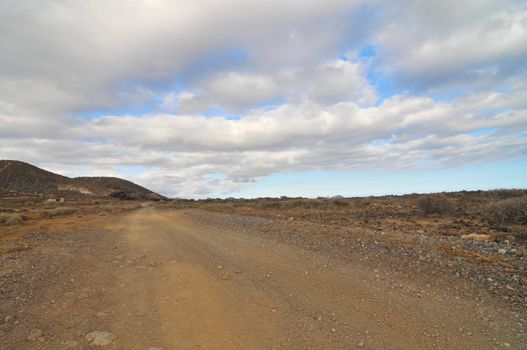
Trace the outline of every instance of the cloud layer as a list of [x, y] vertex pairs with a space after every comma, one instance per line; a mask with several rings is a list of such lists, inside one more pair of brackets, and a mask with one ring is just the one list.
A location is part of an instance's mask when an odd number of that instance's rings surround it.
[[417, 1], [269, 1], [262, 3], [235, 1], [213, 2], [143, 1], [78, 1], [5, 1], [0, 4], [0, 157], [29, 161], [68, 174], [103, 174], [124, 176], [168, 195], [192, 197], [234, 193], [267, 176], [281, 172], [426, 169], [521, 157], [527, 155], [527, 6], [521, 1], [468, 1], [461, 10], [452, 0], [436, 3]]

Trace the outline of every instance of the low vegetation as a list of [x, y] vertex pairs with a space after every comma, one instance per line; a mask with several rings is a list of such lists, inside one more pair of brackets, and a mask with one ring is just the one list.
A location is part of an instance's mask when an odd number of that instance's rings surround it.
[[489, 203], [486, 210], [486, 216], [488, 221], [494, 225], [527, 225], [527, 195], [520, 197], [515, 197], [504, 199]]
[[53, 209], [45, 210], [40, 212], [40, 218], [51, 218], [61, 216], [66, 216], [71, 215], [77, 212], [77, 209], [68, 207], [58, 207]]
[[20, 224], [24, 222], [27, 218], [25, 215], [16, 213], [0, 213], [0, 224], [5, 225], [7, 226]]
[[418, 201], [418, 205], [424, 214], [447, 214], [453, 212], [454, 206], [450, 200], [446, 196], [442, 194], [433, 194], [428, 196], [425, 196]]

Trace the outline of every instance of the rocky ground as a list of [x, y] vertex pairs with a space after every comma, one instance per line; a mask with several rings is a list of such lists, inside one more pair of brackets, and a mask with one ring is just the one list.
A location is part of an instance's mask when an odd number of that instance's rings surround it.
[[351, 227], [337, 223], [315, 222], [288, 215], [264, 217], [198, 210], [142, 209], [135, 212], [85, 218], [80, 222], [55, 220], [20, 239], [3, 242], [0, 260], [0, 349], [86, 349], [100, 346], [111, 349], [227, 349], [250, 348], [319, 349], [323, 348], [408, 349], [527, 349], [527, 306], [525, 245], [515, 240], [483, 240], [477, 236], [430, 235], [425, 232], [405, 232], [380, 225]]
[[[429, 235], [424, 232], [404, 231], [366, 227], [351, 228], [296, 220], [292, 217], [276, 220], [254, 216], [237, 215], [237, 221], [229, 222], [238, 225], [229, 228], [251, 232], [264, 230], [265, 234], [306, 249], [323, 250], [340, 258], [355, 261], [366, 261], [373, 266], [376, 264], [388, 266], [395, 271], [402, 273], [420, 273], [427, 279], [433, 280], [437, 276], [452, 278], [471, 284], [471, 289], [461, 288], [460, 293], [474, 293], [478, 295], [490, 295], [494, 298], [502, 299], [518, 310], [527, 308], [527, 246], [522, 242], [505, 240], [497, 241], [488, 239], [479, 234], [472, 234], [457, 236]], [[212, 214], [204, 219], [212, 225], [225, 225], [213, 221], [216, 216]]]

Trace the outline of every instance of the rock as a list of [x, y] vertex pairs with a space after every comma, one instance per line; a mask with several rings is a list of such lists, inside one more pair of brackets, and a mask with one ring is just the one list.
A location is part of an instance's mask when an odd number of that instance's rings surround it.
[[166, 350], [164, 348], [160, 347], [151, 347], [147, 350]]
[[28, 337], [27, 336], [27, 340], [31, 341], [35, 341], [41, 338], [44, 334], [42, 330], [40, 329], [33, 329], [30, 333]]
[[362, 341], [361, 341], [357, 343], [357, 347], [359, 348], [363, 348], [365, 345], [366, 344]]
[[501, 248], [497, 250], [498, 254], [504, 255], [508, 252], [503, 248]]
[[14, 316], [10, 315], [5, 316], [5, 320], [4, 318], [5, 323], [9, 323], [13, 318], [14, 320]]
[[104, 346], [109, 345], [114, 341], [115, 337], [112, 333], [105, 331], [95, 331], [88, 333], [85, 337], [90, 343], [90, 345]]
[[63, 344], [65, 349], [73, 348], [77, 346], [77, 342], [72, 340], [68, 340], [70, 341], [65, 341]]

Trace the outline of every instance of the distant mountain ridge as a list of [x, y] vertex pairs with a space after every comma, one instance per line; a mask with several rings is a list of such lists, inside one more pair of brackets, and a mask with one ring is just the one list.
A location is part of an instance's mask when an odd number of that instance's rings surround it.
[[0, 196], [23, 196], [68, 197], [72, 196], [113, 197], [121, 199], [146, 199], [157, 200], [164, 199], [165, 197], [127, 180], [114, 177], [81, 177], [71, 178], [53, 173], [24, 162], [13, 160], [0, 160]]

